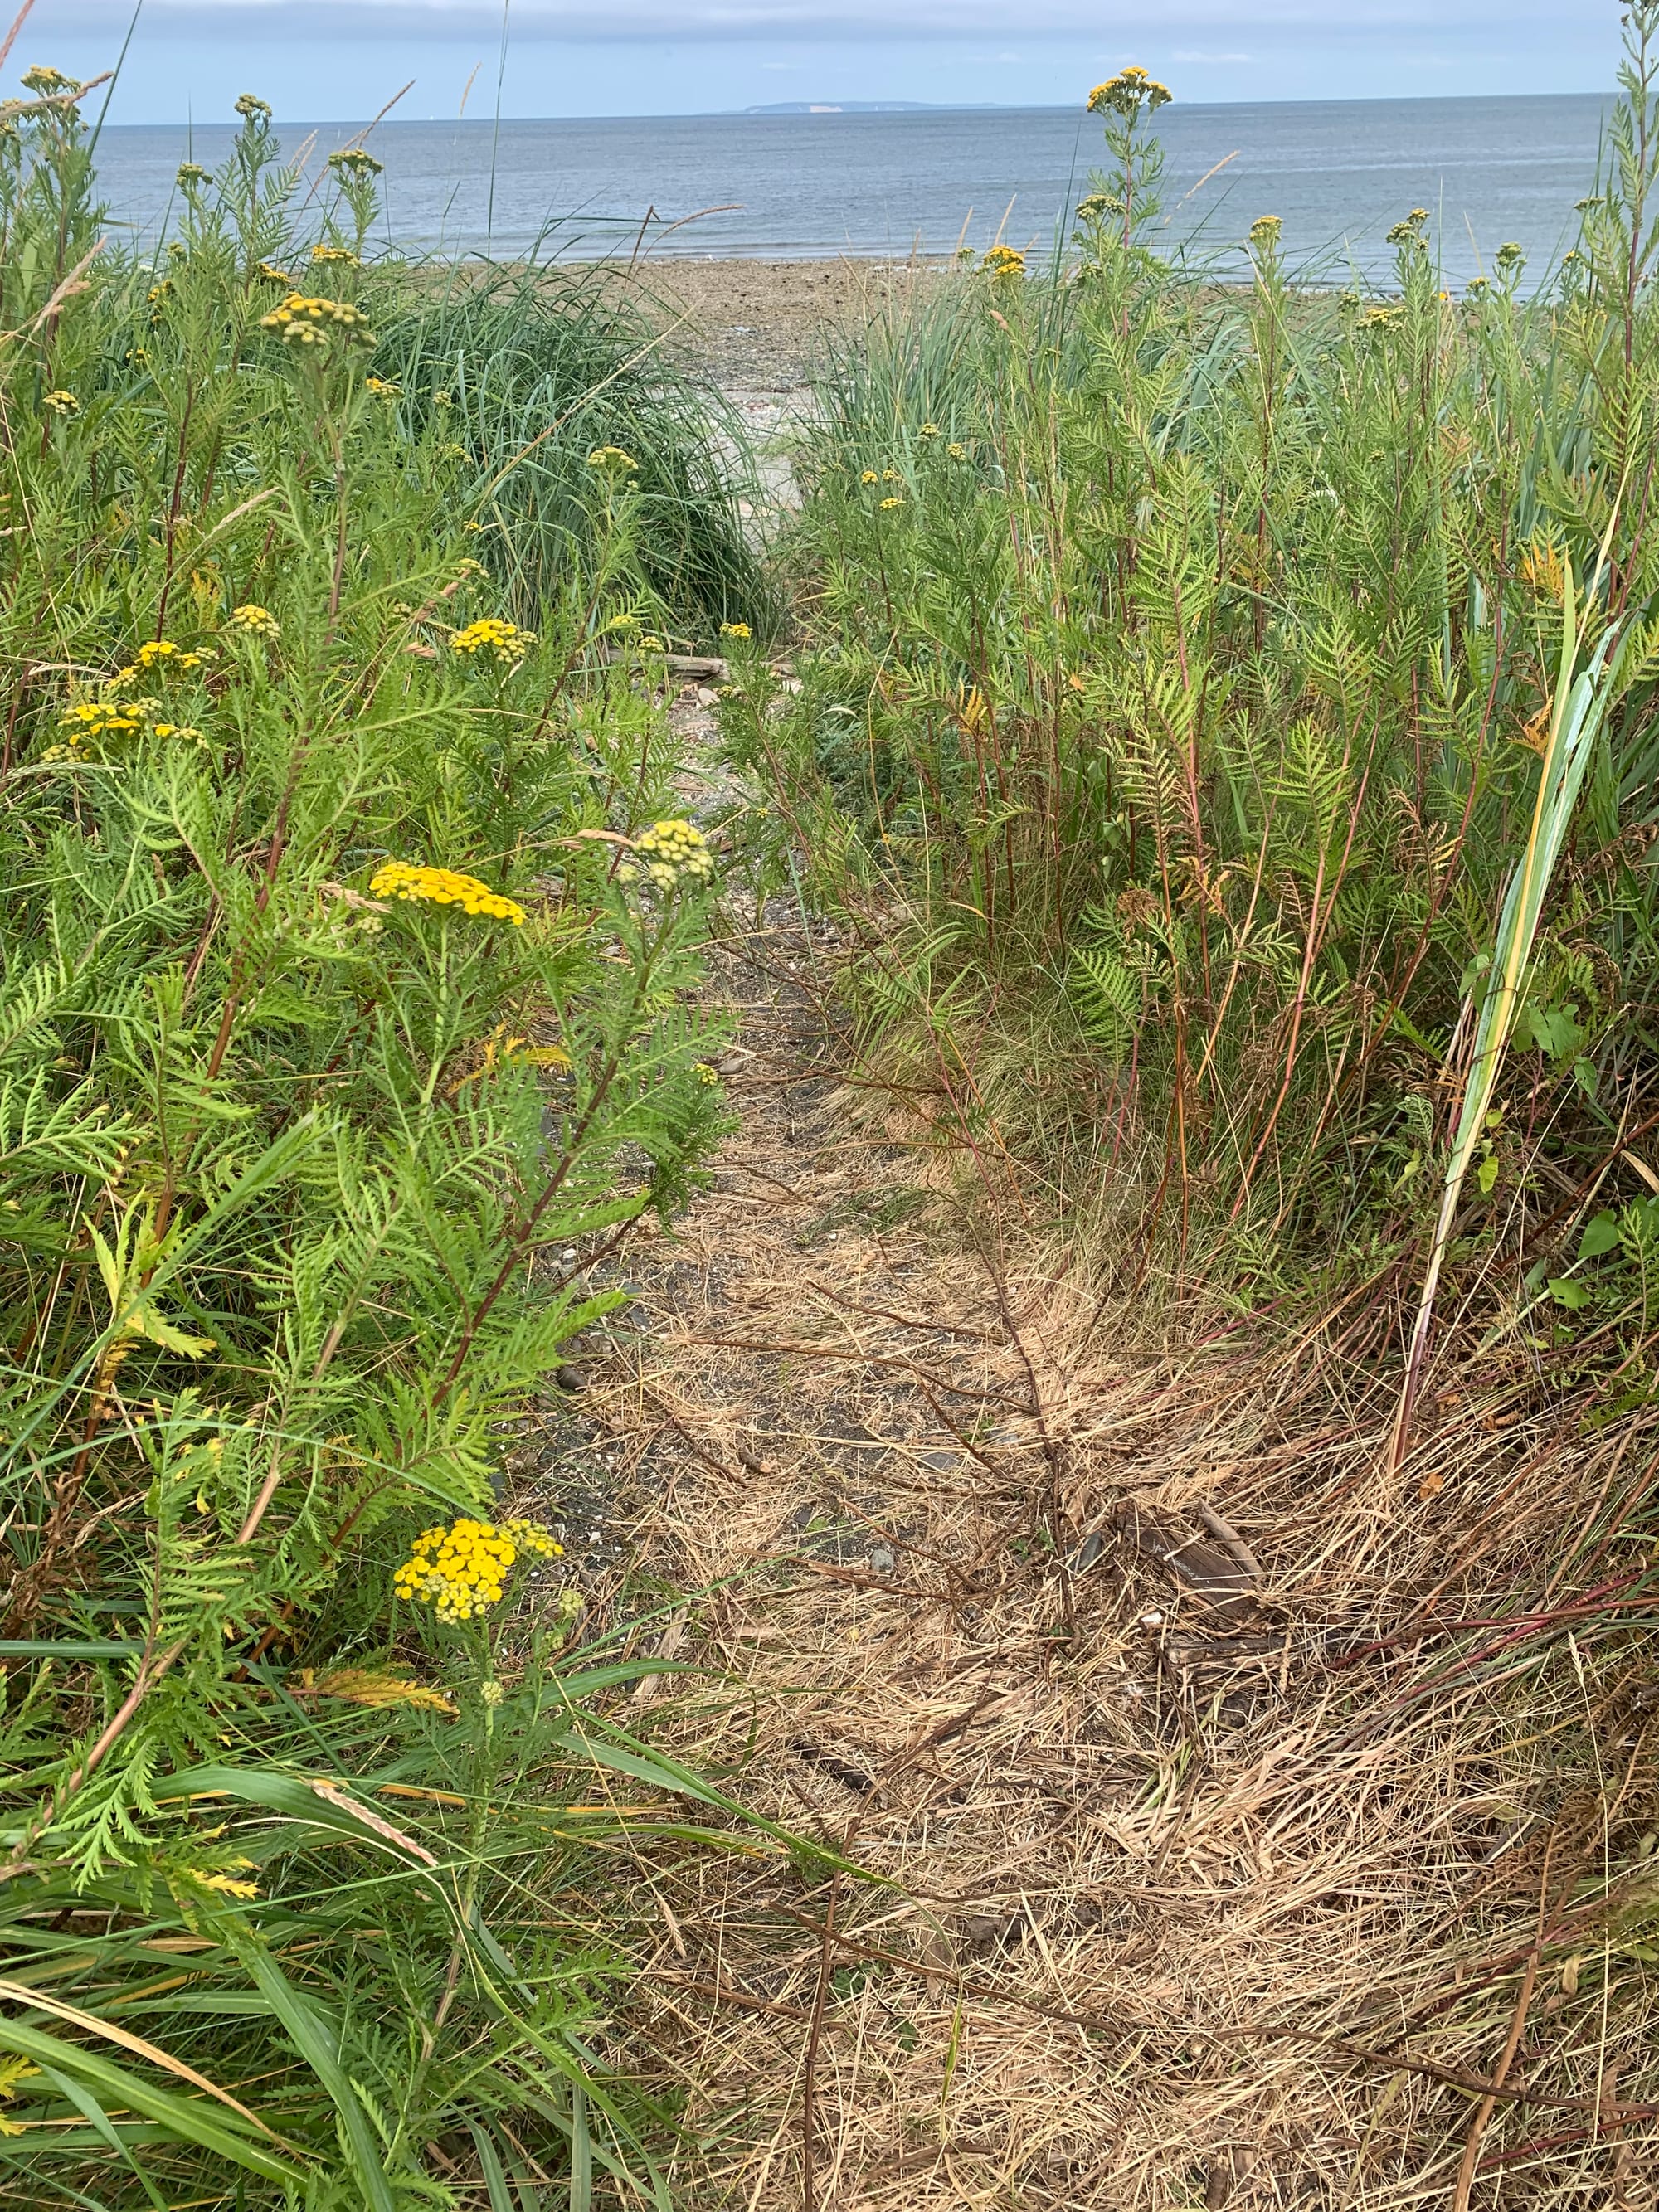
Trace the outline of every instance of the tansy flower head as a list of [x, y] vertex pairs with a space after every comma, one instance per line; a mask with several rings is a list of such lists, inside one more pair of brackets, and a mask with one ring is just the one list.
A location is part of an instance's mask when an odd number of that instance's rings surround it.
[[948, 444], [946, 450], [948, 457], [959, 461], [966, 459], [966, 447], [959, 442], [952, 441]]
[[280, 626], [267, 609], [255, 603], [246, 603], [235, 608], [229, 617], [229, 623], [234, 628], [262, 639], [273, 641], [280, 636]]
[[990, 248], [982, 258], [981, 269], [994, 279], [1012, 279], [1023, 276], [1026, 265], [1024, 254], [1018, 250], [1000, 245]]
[[[293, 292], [274, 310], [261, 319], [261, 327], [301, 350], [326, 349], [336, 337], [348, 343], [372, 343], [373, 338], [362, 312], [351, 304]], [[314, 248], [314, 256], [324, 252]]]
[[188, 194], [197, 191], [208, 181], [208, 172], [203, 166], [193, 161], [185, 161], [179, 166], [176, 173], [176, 181], [179, 188]]
[[328, 167], [337, 173], [360, 181], [383, 173], [385, 164], [362, 149], [352, 149], [332, 152], [328, 157]]
[[234, 112], [246, 121], [268, 121], [272, 112], [270, 106], [257, 95], [244, 94], [234, 101]]
[[365, 379], [365, 388], [376, 398], [391, 403], [402, 396], [403, 387], [397, 381], [372, 375]]
[[450, 641], [452, 651], [467, 657], [487, 656], [503, 665], [517, 661], [535, 641], [535, 634], [500, 617], [482, 617], [458, 631]]
[[80, 411], [80, 403], [73, 394], [64, 389], [55, 389], [45, 394], [41, 404], [46, 410], [63, 417], [73, 416]]
[[141, 729], [143, 702], [104, 702], [80, 703], [68, 710], [59, 723], [73, 745], [93, 737], [131, 734]]
[[873, 470], [866, 469], [860, 473], [860, 483], [866, 486], [877, 484], [880, 480], [879, 473]]
[[37, 94], [48, 96], [79, 88], [76, 82], [52, 66], [36, 64], [24, 73], [21, 81], [24, 88]]
[[464, 1622], [483, 1613], [502, 1596], [506, 1574], [522, 1550], [540, 1556], [557, 1556], [561, 1549], [544, 1531], [526, 1520], [514, 1518], [501, 1524], [465, 1517], [449, 1526], [429, 1528], [414, 1539], [410, 1557], [394, 1574], [394, 1590], [409, 1601], [433, 1603], [438, 1620], [448, 1625]]
[[278, 283], [291, 289], [295, 282], [290, 272], [268, 259], [262, 259], [257, 265], [257, 275], [268, 281]]
[[340, 265], [354, 268], [362, 267], [359, 257], [349, 249], [325, 243], [319, 243], [313, 246], [310, 258], [314, 264]]
[[902, 496], [887, 496], [879, 502], [880, 510], [890, 512], [902, 507], [905, 502]]
[[441, 867], [398, 862], [383, 865], [370, 881], [371, 896], [460, 908], [467, 915], [500, 918], [520, 927], [525, 920], [524, 909], [514, 901], [491, 890], [482, 881], [469, 875]]
[[738, 640], [749, 640], [751, 635], [750, 627], [744, 623], [721, 623], [720, 633], [721, 636]]
[[1143, 68], [1132, 65], [1092, 89], [1088, 96], [1087, 111], [1097, 114], [1109, 110], [1133, 122], [1144, 105], [1151, 113], [1173, 99], [1167, 87], [1151, 78]]
[[608, 444], [592, 450], [587, 458], [587, 466], [603, 473], [621, 477], [637, 471], [638, 463], [623, 449], [613, 444]]
[[919, 427], [918, 436], [929, 439], [935, 438], [940, 434], [938, 426], [931, 421], [926, 421]]
[[1251, 244], [1260, 251], [1266, 252], [1276, 246], [1279, 240], [1282, 229], [1282, 220], [1276, 216], [1264, 216], [1257, 218], [1250, 226], [1249, 234]]
[[700, 1084], [710, 1087], [719, 1086], [720, 1079], [718, 1072], [711, 1064], [701, 1061], [694, 1064], [694, 1074]]
[[629, 882], [642, 876], [662, 892], [671, 891], [683, 880], [702, 884], [712, 879], [714, 871], [714, 857], [701, 830], [687, 820], [677, 818], [659, 821], [633, 842], [633, 858], [623, 862], [617, 872], [620, 879]]

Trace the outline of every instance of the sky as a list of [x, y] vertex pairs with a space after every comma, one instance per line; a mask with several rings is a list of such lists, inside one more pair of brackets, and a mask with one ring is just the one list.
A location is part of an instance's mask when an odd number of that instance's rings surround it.
[[[700, 113], [786, 100], [910, 100], [946, 104], [1073, 105], [1099, 79], [1135, 61], [1194, 102], [1610, 90], [1619, 49], [1619, 0], [507, 0], [505, 66], [501, 0], [143, 0], [110, 109], [111, 122], [219, 122], [240, 92], [258, 91], [284, 120], [364, 120], [413, 79], [395, 112], [409, 120], [493, 113], [520, 117]], [[43, 60], [83, 77], [113, 65], [131, 21], [131, 0], [36, 0], [0, 76], [0, 91], [14, 92], [20, 70]]]

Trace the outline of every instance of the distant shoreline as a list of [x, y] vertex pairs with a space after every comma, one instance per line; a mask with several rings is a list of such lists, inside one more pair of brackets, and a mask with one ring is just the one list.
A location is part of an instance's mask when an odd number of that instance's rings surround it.
[[[768, 121], [947, 118], [965, 115], [1084, 116], [1083, 101], [1031, 103], [926, 103], [842, 100], [777, 103], [720, 110], [663, 111], [647, 114], [599, 114], [503, 115], [499, 123], [503, 131], [556, 125], [641, 125], [720, 121]], [[1593, 101], [1606, 110], [1612, 106], [1612, 94], [1598, 90], [1527, 93], [1389, 94], [1324, 100], [1243, 99], [1221, 101], [1180, 100], [1180, 112], [1196, 116], [1222, 116], [1264, 111], [1316, 111]], [[427, 117], [393, 114], [373, 126], [379, 134], [391, 135], [414, 130], [452, 129], [459, 135], [491, 137], [497, 126], [492, 116]], [[235, 124], [198, 118], [106, 124], [103, 135], [154, 131], [232, 137]], [[335, 118], [278, 116], [275, 122], [281, 131], [362, 131], [368, 120], [358, 114]]]

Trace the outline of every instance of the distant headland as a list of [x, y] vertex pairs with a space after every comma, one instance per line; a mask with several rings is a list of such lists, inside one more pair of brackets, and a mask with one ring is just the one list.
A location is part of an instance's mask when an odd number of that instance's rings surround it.
[[993, 106], [997, 103], [935, 103], [896, 100], [891, 100], [792, 101], [750, 106], [740, 112], [750, 116], [803, 116], [823, 114], [861, 114], [933, 112], [961, 112], [969, 104], [973, 112]]

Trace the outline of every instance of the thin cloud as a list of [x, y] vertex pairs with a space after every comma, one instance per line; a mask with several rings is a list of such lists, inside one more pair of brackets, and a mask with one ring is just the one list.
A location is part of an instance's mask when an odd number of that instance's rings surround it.
[[[509, 20], [513, 40], [725, 42], [748, 40], [953, 40], [1006, 34], [1014, 25], [1012, 0], [521, 0]], [[1115, 37], [1160, 45], [1171, 32], [1261, 39], [1292, 34], [1328, 47], [1371, 35], [1504, 35], [1556, 24], [1559, 0], [1343, 0], [1339, 21], [1327, 0], [1146, 0], [1113, 20]], [[496, 0], [152, 0], [143, 18], [146, 33], [235, 40], [404, 36], [495, 43], [502, 21]], [[1098, 34], [1098, 0], [1032, 0], [1017, 11], [1023, 36]], [[52, 12], [56, 30], [101, 35], [126, 27], [128, 0], [65, 0]], [[1249, 58], [1217, 51], [1200, 57], [1214, 62]]]

